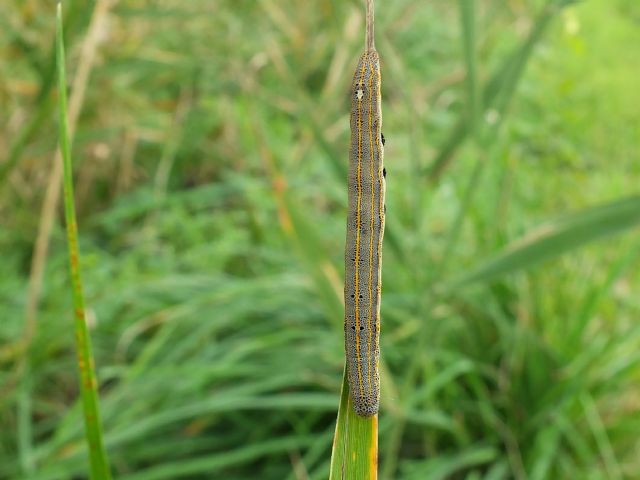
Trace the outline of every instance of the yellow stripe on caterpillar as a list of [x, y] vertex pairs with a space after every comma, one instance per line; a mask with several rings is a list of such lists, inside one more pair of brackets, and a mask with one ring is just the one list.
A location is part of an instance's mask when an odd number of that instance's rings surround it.
[[356, 413], [363, 416], [375, 415], [378, 411], [380, 390], [379, 369], [380, 296], [381, 288], [381, 258], [384, 227], [384, 212], [385, 177], [383, 170], [383, 153], [381, 103], [381, 81], [378, 51], [372, 49], [364, 52], [360, 57], [351, 88], [351, 141], [349, 157], [347, 234], [345, 252], [345, 346], [349, 389]]

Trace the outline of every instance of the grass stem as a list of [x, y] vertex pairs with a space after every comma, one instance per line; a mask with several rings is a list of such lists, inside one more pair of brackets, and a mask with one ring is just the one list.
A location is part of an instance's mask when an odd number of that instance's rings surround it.
[[98, 401], [96, 377], [90, 337], [87, 326], [82, 287], [78, 241], [78, 236], [74, 200], [72, 163], [67, 118], [66, 80], [62, 14], [61, 2], [57, 4], [57, 21], [56, 44], [59, 99], [59, 140], [63, 163], [63, 180], [65, 215], [66, 221], [75, 322], [75, 331], [78, 365], [80, 376], [80, 389], [84, 414], [86, 439], [89, 453], [92, 480], [109, 480], [111, 476], [104, 446]]

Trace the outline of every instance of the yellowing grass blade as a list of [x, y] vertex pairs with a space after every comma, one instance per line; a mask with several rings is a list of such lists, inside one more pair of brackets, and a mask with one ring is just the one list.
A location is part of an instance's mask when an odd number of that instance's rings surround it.
[[378, 439], [378, 415], [367, 417], [358, 416], [355, 412], [350, 398], [345, 368], [343, 376], [342, 390], [334, 439], [333, 443], [330, 474], [329, 480], [370, 480], [377, 479]]

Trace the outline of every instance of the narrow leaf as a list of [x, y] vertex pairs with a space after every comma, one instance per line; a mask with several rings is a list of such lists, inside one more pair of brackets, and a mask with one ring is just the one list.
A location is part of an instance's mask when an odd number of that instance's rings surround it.
[[86, 321], [79, 259], [78, 236], [74, 201], [72, 165], [67, 120], [66, 79], [61, 2], [57, 4], [57, 24], [56, 41], [59, 105], [59, 141], [63, 161], [64, 199], [70, 266], [75, 323], [75, 333], [78, 365], [80, 376], [79, 381], [85, 422], [86, 440], [90, 458], [91, 478], [95, 480], [109, 480], [111, 476], [103, 442], [97, 392], [97, 383], [90, 338]]
[[332, 451], [330, 474], [329, 480], [345, 480], [349, 479], [370, 480], [377, 480], [378, 434], [378, 415], [367, 417], [358, 416], [355, 412], [349, 394], [346, 367], [344, 369], [342, 390]]
[[499, 254], [492, 259], [476, 267], [452, 282], [453, 286], [466, 283], [492, 280], [499, 276], [528, 268], [544, 260], [555, 257], [589, 243], [624, 231], [640, 225], [640, 196], [633, 196], [564, 216], [554, 221], [547, 222], [536, 228], [524, 237], [508, 246]]

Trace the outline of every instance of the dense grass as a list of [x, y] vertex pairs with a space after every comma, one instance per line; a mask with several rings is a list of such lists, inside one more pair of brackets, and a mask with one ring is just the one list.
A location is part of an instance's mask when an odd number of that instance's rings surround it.
[[[388, 224], [384, 255], [380, 469], [384, 479], [575, 479], [637, 478], [640, 380], [639, 274], [638, 210], [640, 116], [636, 66], [640, 11], [634, 0], [590, 1], [547, 12], [543, 0], [475, 2], [474, 35], [464, 36], [458, 2], [376, 1], [376, 44], [382, 56]], [[118, 1], [106, 18], [73, 145], [85, 291], [98, 372], [106, 445], [116, 479], [231, 478], [326, 478], [342, 374], [342, 261], [346, 200], [345, 179], [348, 130], [346, 89], [363, 39], [360, 1]], [[88, 469], [77, 384], [65, 237], [60, 207], [44, 272], [44, 287], [33, 335], [24, 329], [30, 266], [45, 188], [56, 145], [54, 6], [11, 0], [0, 5], [0, 99], [0, 222], [0, 478], [83, 479]], [[65, 23], [69, 74], [75, 74], [92, 11], [84, 2], [67, 2]], [[464, 81], [473, 64], [475, 83]]]

